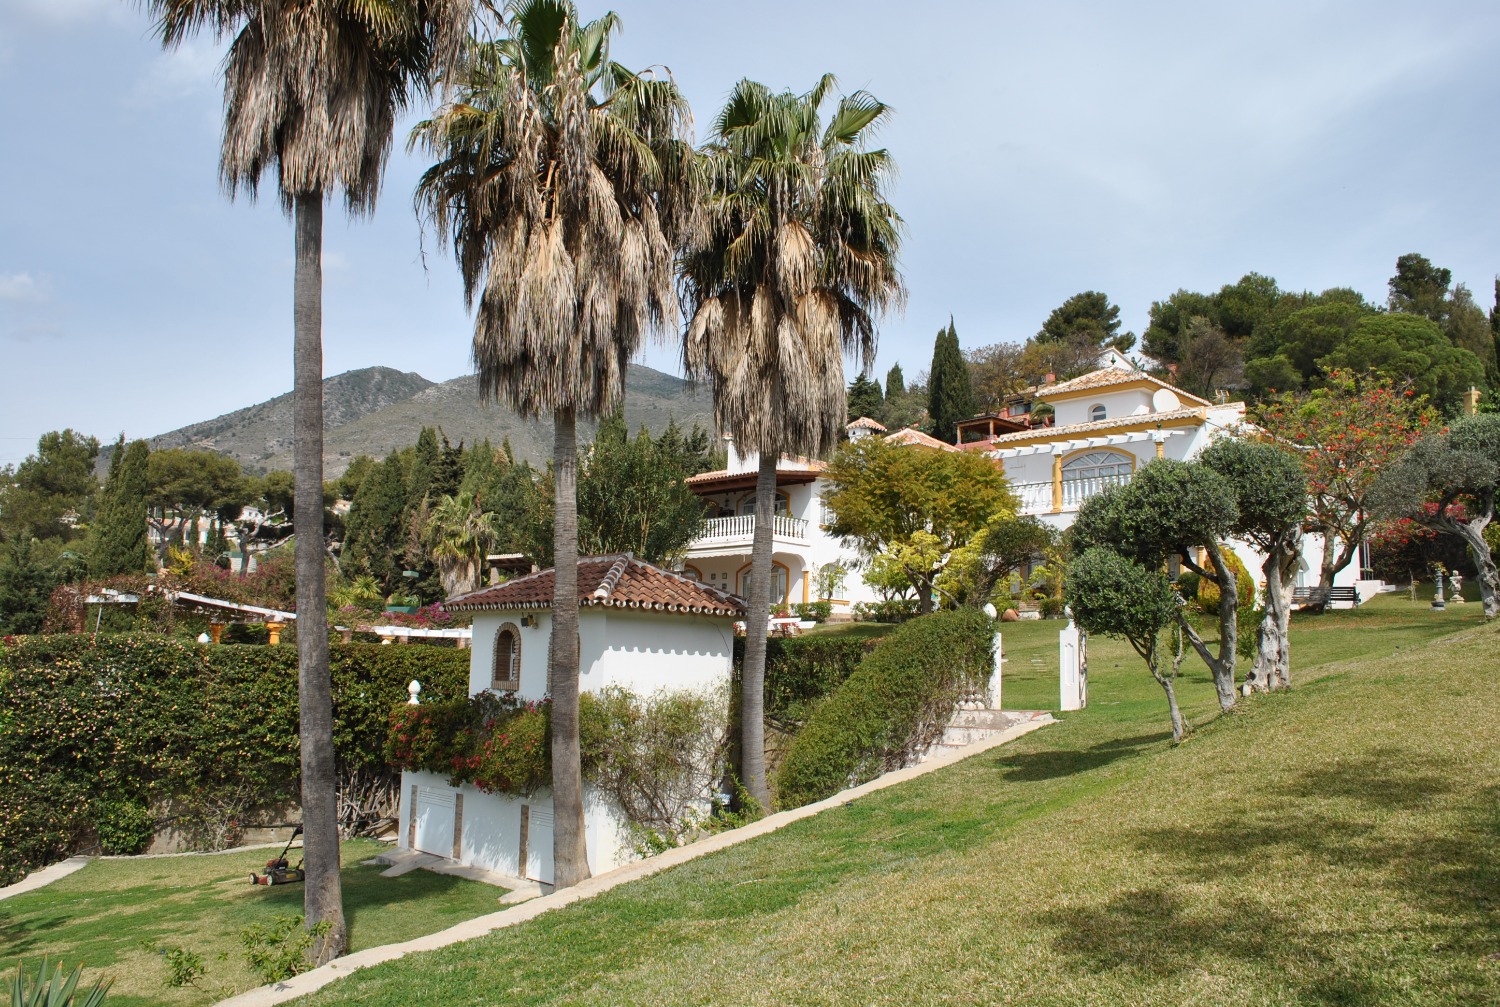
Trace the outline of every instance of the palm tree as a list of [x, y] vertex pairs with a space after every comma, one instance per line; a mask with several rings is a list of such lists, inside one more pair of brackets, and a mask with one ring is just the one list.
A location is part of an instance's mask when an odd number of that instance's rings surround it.
[[501, 536], [497, 514], [484, 512], [475, 491], [462, 491], [454, 496], [444, 495], [433, 510], [428, 527], [428, 539], [433, 557], [437, 563], [444, 591], [450, 597], [476, 590], [486, 556]]
[[742, 678], [742, 785], [765, 807], [769, 798], [764, 761], [763, 684], [772, 569], [772, 524], [777, 462], [782, 453], [823, 455], [837, 443], [846, 422], [843, 356], [851, 353], [865, 369], [874, 359], [877, 317], [903, 301], [904, 289], [895, 264], [902, 222], [882, 192], [894, 164], [886, 149], [866, 149], [865, 141], [889, 114], [889, 108], [864, 91], [840, 98], [825, 129], [819, 112], [837, 83], [825, 75], [808, 94], [774, 93], [760, 83], [744, 80], [735, 87], [700, 158], [704, 200], [681, 269], [686, 311], [691, 315], [683, 349], [688, 372], [712, 381], [716, 424], [735, 438], [738, 449], [759, 454], [746, 650]]
[[609, 59], [609, 39], [620, 23], [613, 13], [583, 25], [569, 0], [519, 0], [506, 8], [505, 38], [475, 45], [455, 83], [457, 99], [412, 133], [438, 159], [420, 181], [416, 198], [442, 240], [451, 240], [475, 321], [473, 352], [483, 397], [502, 401], [526, 417], [551, 416], [554, 424], [555, 577], [549, 686], [552, 697], [555, 886], [564, 888], [589, 877], [584, 841], [578, 721], [576, 420], [609, 414], [622, 403], [625, 370], [648, 331], [661, 332], [677, 312], [673, 266], [689, 196], [688, 108], [669, 76], [632, 73]]
[[305, 918], [308, 928], [331, 924], [312, 951], [315, 965], [342, 954], [347, 936], [341, 898], [324, 568], [321, 304], [321, 243], [324, 199], [341, 190], [348, 212], [357, 215], [373, 212], [397, 114], [430, 84], [430, 70], [449, 62], [460, 50], [472, 22], [474, 0], [144, 0], [165, 48], [173, 48], [202, 28], [233, 38], [225, 63], [225, 115], [220, 164], [221, 179], [231, 199], [243, 189], [253, 198], [266, 171], [274, 170], [281, 203], [294, 222], [294, 522], [298, 631], [302, 793], [306, 869]]

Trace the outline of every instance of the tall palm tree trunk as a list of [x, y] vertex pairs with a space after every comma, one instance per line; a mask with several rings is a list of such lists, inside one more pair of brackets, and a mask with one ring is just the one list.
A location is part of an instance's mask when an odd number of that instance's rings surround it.
[[552, 698], [552, 769], [554, 824], [554, 886], [558, 890], [576, 885], [590, 876], [586, 847], [579, 732], [579, 654], [577, 476], [576, 430], [575, 415], [571, 410], [558, 410], [554, 417], [555, 432], [554, 455], [555, 500], [554, 549], [555, 571], [549, 685]]
[[741, 684], [741, 783], [749, 794], [764, 808], [769, 808], [770, 799], [765, 762], [764, 737], [764, 685], [768, 627], [771, 598], [774, 505], [776, 497], [776, 469], [778, 458], [774, 453], [762, 453], [759, 458], [751, 562], [752, 577], [746, 617], [746, 642]]
[[321, 320], [321, 285], [322, 191], [299, 195], [295, 200], [294, 359], [294, 514], [302, 800], [304, 833], [305, 917], [309, 929], [326, 920], [332, 929], [313, 946], [313, 963], [321, 965], [344, 952], [347, 932], [342, 905], [337, 818], [336, 781], [332, 735], [331, 691], [323, 543], [323, 422]]

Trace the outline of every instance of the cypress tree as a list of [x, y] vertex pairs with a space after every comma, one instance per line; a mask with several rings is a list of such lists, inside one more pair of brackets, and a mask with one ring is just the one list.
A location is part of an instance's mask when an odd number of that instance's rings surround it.
[[877, 418], [881, 413], [884, 402], [880, 385], [861, 373], [849, 386], [846, 398], [847, 406], [847, 421], [851, 422], [861, 417]]
[[952, 317], [947, 328], [939, 331], [935, 340], [933, 360], [929, 376], [928, 395], [928, 409], [933, 436], [950, 443], [957, 442], [956, 424], [972, 416], [975, 408], [972, 381], [961, 350]]
[[899, 363], [892, 366], [888, 372], [886, 378], [884, 393], [887, 401], [897, 398], [905, 394], [904, 374]]
[[12, 541], [3, 562], [0, 562], [0, 634], [35, 634], [42, 630], [54, 581], [33, 557], [34, 537], [24, 532]]
[[127, 446], [122, 435], [111, 457], [110, 471], [102, 491], [99, 509], [91, 526], [87, 552], [89, 574], [95, 577], [108, 577], [120, 574], [144, 572], [152, 568], [147, 531], [147, 509], [149, 449], [143, 440], [135, 440]]
[[405, 465], [401, 456], [394, 452], [369, 473], [352, 500], [347, 522], [347, 536], [343, 554], [354, 571], [374, 576], [387, 594], [394, 592], [400, 583], [402, 569], [398, 558], [404, 546], [407, 482]]

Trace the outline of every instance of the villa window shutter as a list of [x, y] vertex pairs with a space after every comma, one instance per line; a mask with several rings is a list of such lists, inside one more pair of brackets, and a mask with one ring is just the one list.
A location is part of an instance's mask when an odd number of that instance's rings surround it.
[[521, 648], [519, 627], [512, 623], [503, 623], [496, 634], [493, 653], [491, 689], [516, 692], [520, 686]]

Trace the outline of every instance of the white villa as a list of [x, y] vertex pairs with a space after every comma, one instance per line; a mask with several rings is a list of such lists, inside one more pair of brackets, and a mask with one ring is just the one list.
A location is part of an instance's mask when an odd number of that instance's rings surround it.
[[[1239, 432], [1245, 423], [1244, 403], [1212, 403], [1113, 359], [1111, 365], [1068, 381], [1032, 387], [1001, 413], [984, 414], [960, 425], [960, 445], [947, 444], [912, 428], [891, 434], [874, 421], [863, 417], [848, 425], [851, 438], [885, 435], [888, 441], [927, 449], [981, 451], [1002, 465], [1019, 499], [1022, 514], [1034, 516], [1060, 530], [1068, 528], [1085, 500], [1106, 488], [1127, 483], [1138, 469], [1156, 458], [1191, 460], [1215, 439]], [[879, 598], [860, 578], [858, 554], [825, 531], [823, 462], [784, 457], [778, 466], [778, 495], [774, 541], [773, 605], [816, 601], [816, 573], [824, 563], [839, 562], [850, 571], [839, 597], [832, 599], [835, 611], [844, 612], [854, 603]], [[730, 441], [728, 468], [688, 478], [688, 485], [708, 500], [714, 514], [687, 552], [682, 573], [713, 587], [743, 596], [748, 592], [757, 457], [739, 455]], [[1311, 535], [1305, 542], [1305, 566], [1296, 583], [1299, 588], [1315, 583], [1324, 543]], [[1379, 586], [1359, 581], [1358, 564], [1352, 564], [1336, 578], [1336, 587], [1359, 587], [1361, 601]], [[1247, 569], [1259, 581], [1261, 557], [1246, 543], [1231, 543]], [[1054, 411], [1050, 424], [1030, 426], [1029, 416], [1039, 403]]]
[[[660, 690], [715, 690], [727, 687], [731, 674], [735, 620], [745, 617], [742, 601], [726, 593], [626, 555], [582, 558], [578, 570], [581, 691], [596, 691], [618, 685], [645, 696]], [[511, 876], [549, 883], [553, 880], [553, 817], [550, 791], [523, 797], [484, 793], [472, 785], [450, 786], [446, 776], [422, 771], [402, 772], [398, 846]], [[449, 610], [474, 613], [469, 695], [491, 690], [513, 693], [520, 699], [539, 700], [546, 696], [554, 573], [550, 568], [448, 601]], [[586, 839], [589, 864], [594, 872], [608, 870], [629, 860], [623, 819], [617, 808], [586, 784]]]

